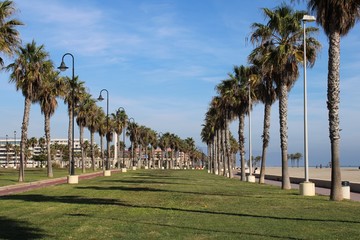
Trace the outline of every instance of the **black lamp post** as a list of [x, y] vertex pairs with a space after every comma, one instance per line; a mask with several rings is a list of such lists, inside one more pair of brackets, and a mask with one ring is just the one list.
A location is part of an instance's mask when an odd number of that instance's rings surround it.
[[74, 124], [75, 120], [74, 118], [75, 98], [74, 93], [75, 89], [75, 85], [74, 66], [74, 56], [70, 53], [66, 53], [62, 56], [62, 60], [61, 65], [57, 68], [61, 71], [65, 71], [69, 68], [66, 65], [64, 61], [64, 57], [68, 55], [71, 56], [72, 60], [72, 78], [70, 84], [72, 90], [71, 95], [72, 107], [71, 111], [72, 115], [72, 141], [71, 143], [72, 147], [71, 152], [70, 171], [70, 175], [75, 175], [75, 171], [74, 164], [75, 166], [74, 155], [75, 144], [74, 139]]
[[101, 94], [102, 94], [103, 91], [105, 91], [107, 95], [107, 104], [106, 119], [107, 131], [106, 135], [107, 145], [107, 150], [106, 159], [105, 170], [110, 170], [110, 163], [109, 158], [110, 150], [109, 133], [110, 135], [109, 130], [109, 93], [107, 89], [102, 89], [98, 98], [99, 101], [103, 101], [104, 99]]
[[17, 157], [16, 142], [16, 131], [14, 131], [14, 153], [15, 155], [14, 168], [17, 164]]

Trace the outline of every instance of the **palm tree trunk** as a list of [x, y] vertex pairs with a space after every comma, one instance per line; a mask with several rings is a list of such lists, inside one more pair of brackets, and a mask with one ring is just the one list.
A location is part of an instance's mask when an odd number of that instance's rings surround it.
[[96, 170], [95, 161], [94, 143], [94, 133], [92, 130], [90, 133], [90, 139], [91, 137], [90, 143], [91, 141], [90, 145], [91, 153], [91, 159], [93, 171], [95, 171]]
[[230, 139], [228, 125], [226, 124], [225, 134], [227, 135], [225, 137], [226, 141], [225, 139], [227, 158], [228, 164], [227, 164], [228, 166], [229, 178], [233, 178], [232, 165], [232, 160], [230, 150]]
[[213, 173], [217, 175], [218, 173], [218, 169], [217, 164], [218, 166], [217, 156], [218, 158], [217, 151], [218, 153], [217, 144], [217, 136], [215, 132], [215, 134], [213, 144]]
[[343, 199], [342, 192], [341, 182], [340, 159], [340, 152], [339, 148], [340, 136], [340, 131], [339, 127], [340, 123], [339, 116], [340, 92], [340, 35], [337, 31], [329, 35], [329, 47], [328, 78], [328, 91], [327, 95], [328, 99], [329, 121], [329, 127], [331, 147], [331, 185], [330, 200], [339, 201]]
[[48, 114], [44, 114], [45, 116], [45, 135], [46, 139], [47, 153], [47, 176], [49, 177], [53, 177], [53, 172], [52, 167], [51, 156], [50, 139], [50, 117]]
[[84, 127], [81, 123], [80, 125], [80, 135], [79, 133], [80, 141], [81, 154], [82, 168], [82, 173], [85, 173], [86, 172], [85, 163], [85, 159], [84, 142], [83, 136], [84, 134]]
[[291, 189], [290, 179], [288, 169], [288, 150], [287, 146], [288, 148], [287, 140], [288, 142], [287, 129], [287, 120], [288, 98], [288, 91], [287, 86], [283, 83], [280, 87], [279, 103], [280, 133], [281, 148], [282, 166], [282, 189]]
[[265, 172], [266, 164], [266, 155], [268, 146], [270, 139], [270, 133], [271, 111], [271, 104], [267, 103], [265, 103], [264, 110], [264, 114], [263, 133], [262, 138], [263, 138], [262, 157], [260, 174], [259, 183], [261, 184], [265, 183], [265, 178], [266, 170]]
[[[24, 111], [22, 126], [21, 138], [20, 147], [20, 159], [19, 176], [18, 181], [21, 182], [25, 181], [24, 170], [25, 149], [25, 144], [26, 146], [28, 128], [31, 103], [31, 102], [30, 98], [26, 97], [25, 96]], [[14, 149], [16, 149], [16, 144], [15, 142]]]
[[220, 141], [221, 143], [221, 137], [220, 130], [218, 130], [216, 131], [217, 137], [217, 172], [218, 170], [217, 174], [220, 175], [221, 171], [221, 146]]
[[[104, 163], [104, 148], [103, 144], [104, 146], [103, 141], [103, 137], [101, 134], [100, 139], [100, 147], [101, 155], [102, 163]], [[104, 171], [104, 164], [102, 168]]]
[[245, 166], [245, 150], [244, 141], [245, 143], [244, 136], [244, 129], [245, 123], [244, 125], [245, 119], [245, 115], [243, 114], [241, 114], [238, 116], [239, 120], [238, 136], [239, 138], [239, 148], [241, 167], [241, 181], [246, 181]]

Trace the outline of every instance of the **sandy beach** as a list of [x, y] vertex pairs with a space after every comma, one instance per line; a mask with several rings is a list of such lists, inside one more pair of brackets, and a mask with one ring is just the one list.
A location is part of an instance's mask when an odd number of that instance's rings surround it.
[[[341, 168], [341, 175], [342, 181], [347, 181], [355, 183], [360, 183], [360, 171], [359, 169], [354, 167], [355, 168]], [[312, 179], [330, 180], [331, 178], [331, 169], [329, 168], [309, 168], [309, 178]], [[290, 177], [293, 177], [304, 178], [304, 168], [302, 167], [297, 168], [297, 167], [291, 168], [293, 167], [289, 167], [289, 171]], [[281, 167], [267, 167], [266, 170], [266, 174], [269, 175], [274, 175], [281, 176]]]

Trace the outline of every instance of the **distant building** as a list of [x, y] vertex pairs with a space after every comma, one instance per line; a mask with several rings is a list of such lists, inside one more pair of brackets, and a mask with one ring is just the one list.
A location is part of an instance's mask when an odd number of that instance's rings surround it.
[[[14, 139], [8, 138], [10, 139], [0, 139], [0, 167], [4, 167], [7, 163], [7, 159], [8, 159], [10, 166], [14, 166], [16, 162], [18, 162], [20, 158], [19, 154], [20, 148], [20, 139], [16, 139], [16, 142]], [[34, 156], [39, 155], [47, 149], [43, 148], [43, 150], [38, 143], [37, 145], [33, 147], [29, 147], [28, 150], [30, 151], [29, 155], [32, 156], [28, 159], [31, 160], [33, 155]], [[50, 143], [52, 145], [56, 144], [61, 145], [66, 145], [66, 147], [68, 143], [68, 139], [51, 139]], [[81, 152], [79, 139], [75, 139], [74, 142], [74, 152], [77, 153]], [[9, 144], [9, 147], [7, 152], [6, 145]], [[14, 151], [14, 144], [16, 147], [17, 151]], [[57, 154], [56, 158], [57, 157], [61, 156], [59, 155]], [[88, 139], [84, 139], [85, 142]]]

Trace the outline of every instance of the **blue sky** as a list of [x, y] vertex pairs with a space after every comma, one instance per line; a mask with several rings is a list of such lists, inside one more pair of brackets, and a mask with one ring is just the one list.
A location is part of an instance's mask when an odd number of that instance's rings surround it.
[[[216, 93], [214, 87], [230, 73], [235, 65], [247, 64], [247, 57], [253, 47], [246, 40], [251, 31], [250, 26], [252, 22], [263, 22], [264, 18], [260, 9], [264, 7], [272, 8], [279, 5], [283, 1], [254, 0], [250, 1], [230, 0], [109, 0], [105, 1], [95, 0], [20, 0], [15, 2], [18, 9], [17, 17], [26, 24], [19, 28], [24, 45], [33, 40], [44, 45], [55, 65], [59, 66], [63, 53], [70, 52], [75, 56], [75, 74], [86, 83], [89, 92], [96, 98], [102, 88], [108, 89], [110, 97], [109, 111], [113, 112], [120, 107], [124, 107], [129, 116], [134, 118], [137, 123], [147, 126], [159, 132], [169, 132], [177, 134], [182, 138], [193, 137], [198, 147], [205, 147], [200, 138], [201, 125], [211, 99]], [[359, 26], [356, 26], [341, 42], [341, 150], [341, 165], [359, 165], [358, 155], [360, 132], [357, 124], [360, 120], [359, 108], [360, 96], [355, 86], [359, 76], [360, 56], [355, 49], [359, 49], [360, 41]], [[330, 147], [326, 103], [328, 42], [321, 30], [317, 37], [323, 46], [314, 68], [308, 70], [309, 165], [326, 164], [330, 161]], [[8, 73], [0, 72], [0, 92], [1, 115], [0, 122], [0, 138], [13, 135], [15, 129], [20, 136], [23, 111], [23, 97], [20, 92], [16, 92], [14, 85], [8, 83]], [[303, 152], [303, 110], [302, 75], [289, 95], [288, 129], [289, 133], [289, 153]], [[269, 148], [268, 161], [269, 165], [281, 165], [278, 114], [278, 102], [272, 108], [271, 142]], [[67, 108], [60, 99], [59, 106], [51, 122], [52, 138], [67, 138]], [[253, 110], [253, 155], [261, 155], [261, 136], [263, 117], [263, 105], [258, 104]], [[33, 105], [30, 113], [29, 137], [43, 137], [43, 118], [37, 105]], [[237, 120], [232, 125], [232, 132], [237, 138]], [[71, 66], [71, 58], [66, 58], [67, 65]], [[304, 5], [295, 7], [304, 11]], [[106, 109], [104, 101], [98, 104]], [[71, 71], [67, 71], [64, 75], [71, 76]]]

